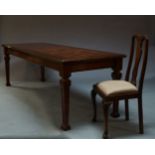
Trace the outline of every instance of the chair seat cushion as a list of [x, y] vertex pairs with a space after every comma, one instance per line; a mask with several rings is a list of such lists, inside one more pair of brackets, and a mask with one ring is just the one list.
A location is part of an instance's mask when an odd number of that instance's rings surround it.
[[116, 96], [118, 95], [131, 93], [133, 94], [138, 92], [138, 90], [136, 86], [131, 83], [127, 81], [121, 80], [111, 80], [107, 81], [104, 81], [97, 84], [97, 88], [101, 91], [100, 92], [104, 94], [104, 96]]

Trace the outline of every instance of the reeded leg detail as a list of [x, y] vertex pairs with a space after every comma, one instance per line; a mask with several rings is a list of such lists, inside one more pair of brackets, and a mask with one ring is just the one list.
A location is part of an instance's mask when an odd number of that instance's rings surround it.
[[70, 129], [69, 120], [69, 94], [71, 81], [69, 79], [69, 74], [68, 76], [62, 77], [60, 81], [61, 90], [62, 110], [62, 122], [61, 129], [65, 130], [65, 131]]

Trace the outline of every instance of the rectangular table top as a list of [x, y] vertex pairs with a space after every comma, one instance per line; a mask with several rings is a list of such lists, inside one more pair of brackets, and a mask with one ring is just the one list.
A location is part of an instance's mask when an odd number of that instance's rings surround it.
[[90, 61], [94, 61], [106, 59], [106, 60], [109, 59], [116, 57], [125, 57], [125, 55], [123, 54], [109, 52], [103, 51], [93, 50], [81, 48], [72, 47], [68, 46], [51, 44], [47, 43], [23, 43], [21, 44], [5, 44], [2, 46], [10, 50], [8, 51], [16, 52], [20, 52], [31, 56], [35, 56], [39, 58], [46, 59], [49, 61], [52, 61], [58, 63], [77, 62], [81, 62], [85, 61], [89, 62]]

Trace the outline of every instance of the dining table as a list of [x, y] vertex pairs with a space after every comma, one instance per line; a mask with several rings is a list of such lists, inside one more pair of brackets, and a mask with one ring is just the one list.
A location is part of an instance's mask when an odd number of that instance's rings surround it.
[[[6, 86], [11, 86], [10, 79], [10, 55], [25, 59], [26, 60], [40, 66], [41, 77], [41, 81], [45, 81], [45, 67], [53, 69], [59, 72], [60, 78], [61, 99], [62, 119], [60, 123], [61, 125], [61, 129], [65, 130], [69, 130], [71, 128], [69, 120], [70, 120], [70, 92], [71, 80], [70, 78], [72, 73], [79, 72], [89, 71], [93, 70], [111, 68], [112, 70], [112, 79], [121, 79], [121, 73], [123, 62], [124, 54], [116, 52], [110, 52], [108, 51], [91, 49], [75, 47], [65, 45], [61, 45], [46, 43], [34, 42], [36, 43], [21, 43], [3, 44], [4, 52], [5, 67], [6, 75]], [[119, 115], [118, 105], [114, 105], [112, 115], [114, 117], [118, 117]]]

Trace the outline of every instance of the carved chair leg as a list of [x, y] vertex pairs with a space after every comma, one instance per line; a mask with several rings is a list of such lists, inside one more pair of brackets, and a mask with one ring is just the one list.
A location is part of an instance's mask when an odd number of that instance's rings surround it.
[[96, 104], [96, 96], [97, 94], [95, 89], [96, 85], [94, 85], [92, 90], [91, 93], [92, 100], [93, 106], [93, 110], [94, 114], [93, 112], [93, 117], [92, 121], [95, 122], [96, 122], [97, 114], [96, 110], [97, 112]]
[[143, 110], [142, 103], [142, 99], [140, 96], [138, 99], [138, 109], [139, 123], [139, 133], [142, 134], [144, 133], [143, 120]]
[[125, 99], [125, 120], [127, 120], [128, 122], [129, 118], [129, 110], [128, 99]]
[[104, 139], [108, 139], [109, 137], [108, 133], [109, 135], [108, 126], [108, 116], [110, 104], [104, 103], [103, 101], [103, 105], [104, 119], [104, 132], [103, 137]]

